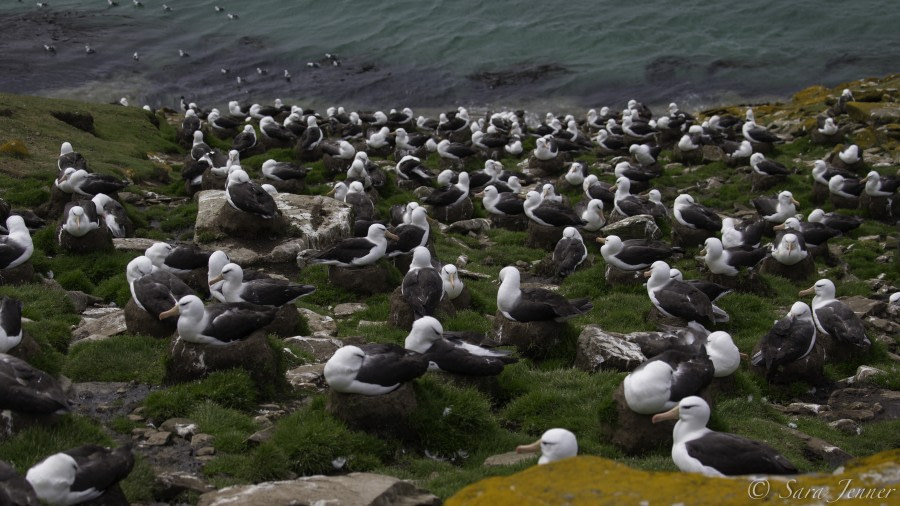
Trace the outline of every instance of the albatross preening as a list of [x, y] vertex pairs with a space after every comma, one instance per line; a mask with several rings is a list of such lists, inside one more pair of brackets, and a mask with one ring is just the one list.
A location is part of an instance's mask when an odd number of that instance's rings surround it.
[[700, 473], [710, 476], [727, 476], [757, 474], [795, 474], [799, 471], [783, 456], [768, 445], [732, 434], [712, 431], [706, 427], [710, 416], [710, 409], [706, 401], [699, 397], [690, 396], [681, 400], [677, 406], [666, 412], [655, 415], [652, 420], [655, 423], [671, 419], [678, 419], [673, 432], [672, 459], [681, 471]]
[[591, 309], [593, 305], [588, 297], [570, 300], [559, 294], [545, 289], [520, 286], [520, 274], [517, 268], [513, 266], [507, 266], [500, 271], [499, 276], [501, 283], [497, 297], [497, 307], [504, 316], [511, 320], [521, 322], [554, 320], [559, 321], [583, 314]]
[[323, 374], [330, 388], [336, 392], [352, 394], [373, 395], [382, 395], [392, 392], [402, 385], [426, 373], [429, 365], [428, 360], [420, 353], [407, 350], [393, 343], [385, 344], [367, 344], [358, 346], [348, 345], [337, 350], [325, 365]]
[[642, 363], [624, 379], [623, 390], [627, 406], [636, 413], [650, 415], [675, 406], [682, 398], [698, 393], [713, 380], [715, 368], [702, 346], [691, 349], [669, 349]]
[[29, 231], [23, 218], [17, 215], [11, 215], [6, 220], [6, 227], [9, 234], [0, 236], [0, 270], [14, 268], [29, 260], [34, 250], [33, 242]]
[[67, 412], [69, 409], [67, 397], [58, 381], [52, 376], [32, 366], [23, 360], [11, 355], [0, 353], [0, 411], [7, 410], [28, 414], [39, 415], [47, 415], [55, 413]]
[[86, 445], [51, 455], [29, 469], [25, 478], [32, 486], [36, 494], [42, 501], [55, 505], [67, 505], [76, 504], [96, 499], [121, 480], [128, 476], [134, 466], [134, 457], [129, 444], [113, 450], [95, 445]]
[[418, 246], [413, 249], [411, 264], [401, 283], [401, 297], [409, 305], [413, 312], [414, 318], [420, 318], [424, 316], [432, 316], [436, 311], [439, 303], [442, 299], [444, 294], [444, 282], [440, 274], [432, 265], [430, 252], [425, 246]]
[[406, 349], [420, 353], [431, 363], [430, 367], [442, 371], [456, 374], [474, 376], [490, 376], [500, 374], [505, 364], [513, 363], [517, 361], [508, 351], [488, 349], [456, 338], [445, 336], [443, 328], [438, 320], [429, 316], [418, 319], [414, 322], [412, 328], [405, 341]]
[[810, 307], [805, 302], [797, 301], [792, 306], [789, 312], [781, 319], [776, 321], [766, 335], [761, 338], [759, 345], [759, 351], [751, 357], [751, 364], [766, 368], [766, 378], [770, 381], [776, 376], [779, 367], [802, 359], [811, 353], [815, 345], [817, 332]]
[[210, 287], [220, 281], [224, 281], [221, 287], [221, 291], [226, 302], [245, 302], [257, 305], [281, 307], [299, 298], [315, 292], [315, 287], [311, 285], [302, 285], [275, 278], [263, 278], [245, 281], [243, 269], [235, 263], [230, 263], [225, 265], [219, 275], [208, 281]]
[[815, 293], [811, 306], [815, 323], [818, 330], [842, 343], [849, 344], [862, 349], [868, 349], [872, 343], [866, 335], [863, 323], [850, 307], [835, 298], [835, 286], [833, 282], [827, 279], [820, 279], [810, 288], [799, 292], [800, 296]]

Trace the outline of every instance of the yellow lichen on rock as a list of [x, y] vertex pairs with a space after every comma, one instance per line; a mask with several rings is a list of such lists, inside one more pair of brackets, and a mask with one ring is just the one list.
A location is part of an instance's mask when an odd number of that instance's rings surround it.
[[828, 99], [832, 92], [823, 86], [818, 85], [809, 87], [794, 94], [792, 98], [793, 105], [802, 106], [823, 103]]
[[896, 449], [849, 462], [834, 474], [810, 474], [793, 476], [761, 477], [713, 478], [693, 473], [665, 472], [651, 472], [633, 469], [605, 458], [582, 456], [531, 468], [511, 476], [486, 479], [465, 488], [449, 499], [446, 505], [488, 505], [492, 506], [565, 505], [682, 504], [701, 505], [745, 504], [763, 500], [770, 504], [833, 504], [843, 500], [868, 504], [900, 504], [900, 451]]

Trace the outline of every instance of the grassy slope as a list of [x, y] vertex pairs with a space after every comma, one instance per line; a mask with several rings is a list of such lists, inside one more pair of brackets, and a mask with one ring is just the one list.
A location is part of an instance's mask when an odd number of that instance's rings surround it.
[[[280, 393], [272, 399], [258, 398], [250, 379], [241, 372], [218, 374], [195, 384], [159, 389], [145, 403], [150, 417], [159, 423], [169, 416], [189, 416], [215, 437], [218, 456], [204, 471], [219, 485], [333, 471], [343, 460], [342, 470], [375, 470], [415, 480], [444, 498], [465, 485], [486, 476], [511, 473], [524, 467], [482, 469], [482, 458], [531, 441], [552, 425], [570, 428], [578, 435], [581, 452], [617, 458], [643, 469], [675, 469], [665, 449], [642, 458], [625, 458], [605, 440], [603, 426], [610, 423], [610, 396], [625, 374], [612, 372], [589, 374], [571, 368], [578, 328], [591, 322], [609, 330], [626, 332], [654, 328], [644, 319], [651, 306], [642, 287], [607, 286], [598, 249], [593, 248], [596, 264], [567, 278], [559, 290], [567, 296], [591, 296], [595, 309], [572, 322], [565, 344], [548, 360], [537, 364], [526, 360], [507, 368], [499, 378], [501, 398], [491, 399], [471, 388], [461, 388], [427, 377], [415, 384], [420, 406], [411, 419], [415, 434], [408, 442], [382, 440], [350, 431], [324, 413], [324, 397], [316, 395], [302, 402], [303, 408], [277, 421], [273, 441], [253, 447], [244, 440], [259, 428], [252, 421], [256, 401], [296, 402], [298, 394]], [[12, 116], [0, 115], [0, 145], [18, 138], [31, 154], [23, 158], [0, 155], [0, 194], [17, 206], [35, 206], [49, 193], [60, 143], [68, 139], [96, 171], [123, 174], [160, 193], [178, 193], [178, 183], [164, 184], [171, 168], [148, 159], [147, 153], [177, 151], [170, 126], [157, 130], [140, 109], [0, 94], [0, 109], [11, 109]], [[35, 321], [26, 327], [45, 348], [38, 362], [45, 369], [64, 372], [77, 381], [134, 380], [159, 385], [166, 346], [138, 335], [68, 348], [68, 327], [78, 319], [61, 292], [35, 287], [1, 289], [26, 301], [26, 316]], [[744, 370], [738, 372], [735, 391], [716, 405], [712, 426], [768, 441], [780, 449], [803, 470], [828, 470], [824, 462], [809, 460], [798, 442], [775, 429], [791, 420], [767, 407], [763, 399], [785, 402], [806, 395], [807, 385], [771, 386]], [[67, 289], [82, 289], [122, 305], [128, 296], [123, 267], [133, 255], [119, 254], [104, 258], [55, 255], [49, 234], [36, 240], [35, 264], [39, 271], [81, 271], [62, 280]], [[746, 353], [806, 285], [768, 278], [776, 294], [769, 299], [735, 293], [720, 301], [733, 320], [724, 327]], [[488, 248], [472, 237], [436, 235], [436, 248], [442, 260], [468, 255], [470, 269], [495, 276], [503, 266], [518, 260], [539, 260], [545, 253], [523, 247], [525, 233], [490, 230]], [[109, 441], [85, 418], [70, 416], [60, 422], [66, 427], [27, 431], [0, 446], [20, 470], [52, 451], [89, 441]], [[724, 186], [714, 194], [699, 196], [698, 201], [729, 211], [734, 201], [749, 206], [747, 177], [716, 163], [693, 170], [671, 170], [657, 182], [660, 188], [687, 188], [712, 176], [723, 178]], [[834, 443], [857, 456], [900, 445], [898, 422], [867, 425], [861, 436], [846, 436], [815, 419], [799, 419], [800, 429]], [[389, 308], [386, 295], [366, 299], [368, 310], [338, 323], [340, 336], [361, 335], [373, 341], [402, 343], [405, 333], [386, 326], [357, 327], [359, 320], [385, 321]], [[497, 287], [488, 280], [468, 281], [476, 308], [444, 322], [447, 329], [489, 330]], [[190, 205], [175, 210], [162, 207], [129, 211], [144, 222], [147, 234], [160, 239], [184, 238], [184, 223], [194, 215]], [[326, 269], [313, 266], [296, 275], [296, 280], [316, 284], [320, 289], [299, 304], [327, 315], [333, 305], [359, 298], [326, 284]], [[900, 285], [897, 267], [873, 264], [870, 259], [883, 253], [877, 243], [868, 243], [864, 253], [848, 255], [849, 272], [863, 280], [883, 272], [890, 283]], [[780, 149], [776, 160], [804, 167], [827, 152], [801, 139]], [[53, 110], [86, 110], [94, 116], [97, 136], [82, 132], [48, 115]], [[131, 478], [127, 488], [132, 500], [148, 500], [150, 472], [144, 467]], [[802, 202], [809, 200], [809, 177], [796, 174], [784, 185]], [[265, 158], [290, 159], [290, 151], [282, 150], [242, 161], [253, 173]], [[880, 347], [862, 362], [898, 372]], [[380, 201], [379, 208], [413, 199], [411, 194], [393, 191]], [[857, 364], [832, 364], [828, 372], [834, 379], [852, 374]], [[863, 282], [840, 283], [839, 295], [868, 292]], [[688, 277], [698, 271], [691, 251], [677, 265]], [[894, 231], [878, 223], [865, 226], [858, 235], [886, 235]], [[128, 433], [133, 425], [121, 419], [112, 425], [113, 432]], [[309, 178], [314, 183], [326, 179], [320, 162]], [[822, 275], [840, 279], [844, 273], [823, 268]], [[588, 164], [598, 162], [592, 155], [582, 157]], [[150, 220], [161, 220], [160, 227], [151, 227]], [[579, 198], [579, 190], [571, 190], [570, 198]], [[434, 154], [426, 163], [437, 166]]]

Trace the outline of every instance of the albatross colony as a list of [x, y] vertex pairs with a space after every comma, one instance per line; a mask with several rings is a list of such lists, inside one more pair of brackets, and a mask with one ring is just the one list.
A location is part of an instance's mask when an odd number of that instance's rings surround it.
[[[641, 103], [615, 104], [600, 117], [548, 114], [540, 124], [526, 115], [503, 111], [483, 116], [458, 107], [434, 121], [411, 112], [349, 111], [336, 107], [321, 113], [279, 102], [278, 107], [236, 102], [221, 111], [189, 104], [179, 118], [187, 192], [215, 168], [231, 208], [267, 222], [280, 213], [278, 190], [328, 197], [326, 192], [340, 183], [368, 201], [363, 222], [346, 224], [359, 232], [322, 245], [299, 265], [241, 265], [238, 247], [194, 245], [209, 263], [181, 271], [162, 270], [143, 257], [118, 274], [141, 310], [178, 319], [176, 337], [221, 350], [271, 318], [275, 306], [298, 305], [332, 319], [339, 303], [366, 302], [370, 308], [318, 333], [347, 343], [335, 353], [305, 359], [326, 363], [324, 379], [347, 398], [404, 395], [401, 383], [428, 384], [414, 390], [419, 406], [441, 405], [436, 413], [417, 412], [408, 442], [383, 441], [384, 446], [401, 445], [408, 459], [451, 460], [464, 467], [497, 449], [481, 433], [503, 434], [500, 439], [521, 444], [540, 438], [544, 456], [551, 455], [551, 428], [573, 441], [565, 454], [606, 454], [616, 443], [596, 435], [597, 410], [607, 405], [632, 365], [571, 372], [577, 337], [589, 324], [611, 332], [630, 333], [702, 323], [711, 330], [678, 352], [708, 365], [686, 368], [664, 357], [647, 362], [628, 377], [628, 398], [661, 388], [661, 403], [638, 398], [635, 411], [656, 434], [671, 437], [672, 427], [648, 423], [678, 418], [672, 455], [678, 467], [688, 472], [720, 473], [829, 471], [830, 465], [804, 457], [774, 425], [771, 437], [751, 428], [767, 416], [759, 398], [787, 399], [777, 377], [778, 360], [763, 358], [769, 371], [753, 371], [737, 354], [752, 355], [754, 344], [767, 335], [764, 351], [780, 349], [772, 340], [795, 335], [768, 331], [795, 303], [808, 302], [812, 321], [796, 333], [798, 356], [823, 342], [846, 352], [831, 361], [829, 376], [850, 375], [855, 363], [878, 363], [884, 352], [896, 353], [896, 331], [891, 338], [834, 301], [850, 294], [885, 300], [900, 282], [895, 265], [897, 234], [890, 221], [874, 221], [864, 208], [838, 210], [827, 193], [816, 194], [809, 170], [791, 169], [765, 191], [751, 191], [750, 172], [776, 166], [839, 165], [859, 179], [891, 181], [897, 167], [871, 150], [851, 167], [838, 156], [847, 146], [808, 144], [805, 131], [790, 130], [769, 112], [728, 109], [728, 113], [687, 115], [676, 107], [657, 114]], [[751, 252], [772, 252], [772, 225], [787, 221], [797, 232], [830, 226], [820, 217], [861, 223], [864, 232], [848, 227], [825, 232], [840, 255], [810, 251], [817, 268], [816, 279], [790, 280], [759, 273], [762, 257], [736, 262]], [[423, 260], [411, 269], [454, 273], [455, 284], [434, 275], [428, 290], [451, 286], [455, 293], [429, 294], [445, 308], [403, 330], [390, 328], [384, 296], [402, 283], [415, 250]], [[89, 198], [96, 189], [83, 181], [109, 180], [101, 151], [54, 138], [53, 144], [67, 143], [45, 184], [57, 179]], [[10, 232], [0, 236], [0, 270], [18, 269], [32, 253], [22, 233], [38, 234], [25, 213], [8, 209], [2, 220]], [[743, 379], [709, 392], [680, 392], [681, 383], [709, 382], [716, 357], [703, 346], [726, 331], [736, 366], [727, 370]], [[549, 320], [562, 331], [556, 346], [536, 354], [514, 349], [491, 330], [493, 320], [530, 333]], [[385, 294], [369, 298], [327, 280], [326, 272], [366, 273], [387, 268]], [[450, 382], [469, 375], [502, 375], [492, 388], [465, 387], [465, 396], [480, 399], [477, 406], [457, 404]], [[341, 435], [321, 440], [323, 467], [291, 469], [297, 474], [344, 468]], [[728, 468], [703, 456], [726, 454], [738, 443], [779, 464], [759, 467], [748, 458]], [[708, 160], [670, 164], [672, 148], [690, 130]], [[553, 263], [572, 260], [552, 253], [560, 238], [581, 237], [576, 270]], [[850, 133], [866, 126], [843, 112], [825, 106], [816, 112]], [[146, 199], [130, 199], [126, 208], [139, 234], [147, 233]], [[276, 167], [295, 167], [296, 185], [261, 188]], [[474, 203], [458, 223], [438, 223], [434, 208], [452, 207]], [[605, 280], [606, 265], [634, 272], [638, 285]], [[322, 146], [371, 151], [353, 170], [339, 152]], [[543, 390], [541, 397], [556, 406], [535, 414], [520, 400]], [[709, 238], [685, 240], [659, 233], [657, 219], [664, 230], [702, 231]], [[56, 265], [41, 241], [35, 243], [32, 261], [36, 266]], [[216, 146], [248, 143], [239, 166]], [[892, 205], [897, 185], [881, 183], [871, 197]], [[103, 202], [122, 201], [121, 191], [141, 195], [120, 178]], [[280, 124], [288, 134], [274, 140], [260, 131], [261, 110], [266, 107], [265, 132]], [[699, 255], [703, 249], [727, 252], [725, 259], [708, 267]], [[856, 454], [879, 447], [863, 428]], [[268, 445], [256, 449], [221, 448], [220, 456], [249, 452], [259, 458]], [[527, 246], [538, 233], [555, 237], [544, 250]], [[741, 160], [724, 156], [749, 143], [755, 154]], [[17, 388], [16, 373], [0, 377], [0, 389]], [[375, 459], [390, 467], [401, 452], [389, 451]], [[709, 417], [730, 433], [712, 433], [703, 427]], [[190, 157], [194, 138], [206, 139], [199, 158]], [[363, 448], [364, 459], [352, 461], [354, 471], [373, 467]], [[296, 354], [290, 344], [272, 342], [273, 352]], [[771, 205], [753, 213], [752, 199], [769, 199]], [[751, 403], [738, 417], [722, 407]], [[817, 400], [836, 386], [815, 383]], [[19, 327], [4, 315], [3, 328], [10, 335]], [[435, 329], [435, 340], [422, 344], [424, 328]], [[804, 217], [815, 210], [821, 225], [807, 225]], [[743, 243], [750, 230], [762, 230], [761, 239]], [[637, 388], [633, 379], [649, 373], [653, 380]], [[696, 287], [701, 283], [719, 288], [713, 296]], [[224, 302], [206, 300], [211, 285]], [[825, 426], [816, 416], [802, 415], [806, 423]], [[70, 219], [59, 214], [42, 216], [47, 222]], [[815, 329], [819, 330], [813, 342], [800, 332]], [[28, 318], [40, 319], [21, 298]], [[240, 471], [229, 480], [253, 481]], [[572, 386], [559, 386], [563, 376], [574, 378]], [[677, 268], [692, 284], [670, 275]], [[266, 471], [277, 463], [257, 458]], [[260, 402], [283, 402], [270, 393]], [[626, 161], [634, 170], [612, 170]], [[232, 237], [231, 246], [241, 246], [244, 237]], [[78, 255], [63, 255], [76, 266]], [[276, 434], [285, 422], [274, 420]], [[893, 325], [886, 313], [876, 316]]]

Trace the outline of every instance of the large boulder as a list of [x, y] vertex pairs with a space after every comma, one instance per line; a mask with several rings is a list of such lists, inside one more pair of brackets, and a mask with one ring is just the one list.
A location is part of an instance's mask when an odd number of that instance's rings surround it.
[[270, 239], [282, 237], [289, 232], [289, 224], [287, 218], [280, 214], [270, 219], [236, 209], [228, 203], [224, 191], [212, 190], [204, 190], [197, 194], [198, 204], [198, 213], [195, 228], [195, 237], [198, 241], [207, 240], [211, 237], [216, 239], [224, 237], [244, 238], [249, 239], [265, 238]]
[[[461, 490], [446, 501], [447, 506], [489, 506], [509, 504], [670, 504], [674, 502], [702, 506], [718, 506], [724, 504], [746, 504], [758, 501], [767, 504], [791, 505], [796, 504], [835, 504], [841, 500], [863, 499], [861, 493], [873, 494], [859, 503], [879, 501], [886, 504], [896, 496], [897, 475], [900, 471], [900, 450], [892, 449], [875, 455], [846, 462], [836, 472], [800, 474], [788, 481], [783, 476], [753, 480], [729, 477], [709, 477], [696, 473], [639, 470], [612, 460], [591, 456], [580, 456], [545, 465], [531, 467], [514, 475], [484, 479]], [[793, 495], [801, 492], [810, 494], [806, 501]]]
[[[352, 234], [352, 210], [350, 206], [329, 197], [279, 193], [274, 197], [282, 216], [272, 220], [257, 219], [251, 222], [259, 225], [261, 221], [280, 222], [284, 228], [275, 235], [288, 235], [272, 240], [267, 237], [265, 230], [252, 227], [245, 233], [229, 234], [237, 229], [226, 223], [223, 228], [221, 213], [229, 213], [226, 208], [236, 213], [245, 214], [231, 208], [225, 199], [224, 192], [210, 191], [198, 193], [198, 211], [194, 238], [197, 243], [206, 243], [205, 247], [210, 250], [221, 249], [228, 252], [231, 260], [243, 266], [267, 263], [294, 263], [300, 251], [311, 249], [324, 250]], [[272, 224], [264, 223], [263, 228]]]
[[368, 395], [344, 393], [329, 390], [326, 405], [326, 411], [351, 428], [372, 434], [396, 438], [403, 440], [409, 440], [414, 437], [414, 432], [409, 423], [409, 418], [411, 414], [418, 406], [414, 389], [410, 383], [404, 383], [397, 389], [387, 394], [381, 395]]
[[588, 325], [582, 331], [578, 339], [574, 367], [589, 372], [595, 372], [603, 370], [630, 371], [646, 360], [638, 344], [625, 339], [619, 334], [604, 332], [598, 325]]
[[170, 384], [187, 382], [200, 379], [215, 371], [239, 368], [246, 370], [258, 385], [277, 384], [281, 379], [277, 377], [277, 370], [275, 353], [269, 345], [265, 332], [257, 331], [244, 339], [223, 345], [212, 345], [188, 343], [179, 338], [174, 339], [169, 351], [166, 367], [165, 383]]
[[607, 223], [601, 230], [603, 236], [614, 235], [619, 236], [622, 240], [635, 239], [646, 239], [651, 240], [660, 239], [662, 234], [653, 217], [649, 215], [634, 215], [636, 216], [627, 217], [613, 223]]
[[304, 477], [289, 481], [266, 482], [253, 485], [244, 485], [228, 487], [217, 491], [204, 494], [199, 499], [198, 506], [219, 506], [227, 504], [240, 504], [244, 506], [319, 505], [331, 504], [345, 506], [437, 506], [441, 504], [441, 499], [409, 482], [388, 476], [369, 473], [351, 473], [343, 476], [316, 476]]

